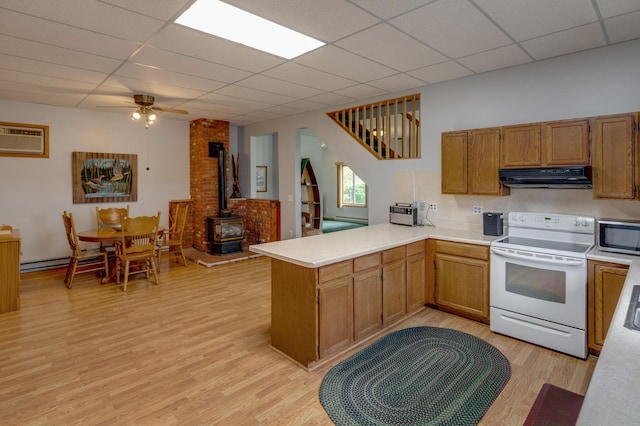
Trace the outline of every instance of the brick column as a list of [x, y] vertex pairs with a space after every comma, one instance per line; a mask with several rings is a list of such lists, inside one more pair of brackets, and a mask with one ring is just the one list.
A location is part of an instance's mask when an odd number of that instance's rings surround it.
[[207, 119], [203, 118], [190, 122], [190, 187], [193, 212], [193, 247], [201, 251], [209, 252], [209, 244], [207, 240], [206, 223], [206, 216], [219, 216], [218, 189], [218, 158], [209, 158], [209, 142], [223, 142], [225, 149], [227, 167], [225, 171], [227, 177], [226, 181], [229, 182], [229, 167], [230, 162], [229, 147], [229, 121]]

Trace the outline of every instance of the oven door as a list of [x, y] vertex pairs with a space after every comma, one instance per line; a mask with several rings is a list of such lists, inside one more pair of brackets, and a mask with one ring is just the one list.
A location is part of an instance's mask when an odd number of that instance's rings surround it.
[[586, 326], [587, 259], [583, 259], [496, 247], [492, 247], [491, 254], [490, 298], [492, 307], [584, 330]]

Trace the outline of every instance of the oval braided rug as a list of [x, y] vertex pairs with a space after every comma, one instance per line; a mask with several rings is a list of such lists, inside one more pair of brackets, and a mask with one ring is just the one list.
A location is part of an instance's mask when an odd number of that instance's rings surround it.
[[475, 336], [452, 329], [432, 327], [413, 327], [391, 333], [332, 368], [323, 379], [320, 389], [320, 400], [332, 421], [339, 425], [476, 425], [508, 382], [511, 375], [511, 367], [505, 356], [493, 346]]

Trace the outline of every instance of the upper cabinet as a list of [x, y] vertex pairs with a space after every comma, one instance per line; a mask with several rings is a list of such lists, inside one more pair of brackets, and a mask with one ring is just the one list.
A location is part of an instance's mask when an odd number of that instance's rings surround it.
[[501, 143], [501, 157], [500, 168], [548, 167], [590, 164], [589, 147], [589, 119], [580, 119], [527, 124], [503, 127], [502, 131], [503, 137]]
[[593, 198], [598, 199], [632, 199], [637, 197], [636, 190], [636, 172], [635, 168], [637, 151], [636, 130], [636, 114], [622, 114], [611, 116], [594, 118], [592, 131], [594, 140], [593, 147]]
[[504, 195], [509, 195], [509, 189], [500, 184], [498, 175], [500, 152], [500, 128], [489, 128], [458, 132], [446, 132], [442, 134], [441, 146], [442, 164], [442, 194]]

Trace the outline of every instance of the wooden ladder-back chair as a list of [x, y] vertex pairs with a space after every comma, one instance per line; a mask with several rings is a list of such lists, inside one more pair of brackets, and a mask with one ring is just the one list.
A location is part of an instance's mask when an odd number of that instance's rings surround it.
[[129, 275], [136, 274], [144, 272], [148, 279], [150, 271], [154, 278], [155, 284], [159, 284], [156, 272], [155, 253], [157, 239], [160, 219], [160, 211], [157, 216], [153, 216], [125, 217], [122, 223], [121, 230], [122, 240], [116, 243], [117, 275], [117, 282], [120, 283], [120, 276], [122, 271], [124, 274], [123, 292], [127, 290], [128, 279]]
[[68, 242], [71, 251], [69, 263], [64, 281], [67, 287], [71, 289], [73, 280], [76, 274], [80, 273], [91, 272], [104, 271], [105, 276], [109, 274], [108, 256], [106, 252], [98, 250], [85, 250], [81, 249], [75, 227], [72, 214], [65, 211], [62, 216], [63, 221]]
[[[122, 218], [129, 216], [129, 204], [124, 208], [107, 208], [101, 209], [96, 206], [96, 212], [97, 228], [118, 228], [121, 226]], [[113, 243], [101, 243], [101, 249], [113, 251]]]
[[170, 228], [159, 238], [158, 243], [157, 252], [158, 262], [157, 266], [160, 271], [161, 256], [167, 254], [172, 254], [176, 256], [176, 261], [179, 262], [178, 259], [180, 256], [185, 267], [188, 266], [182, 245], [182, 241], [189, 208], [188, 204], [181, 206], [177, 203], [175, 211], [170, 224]]

